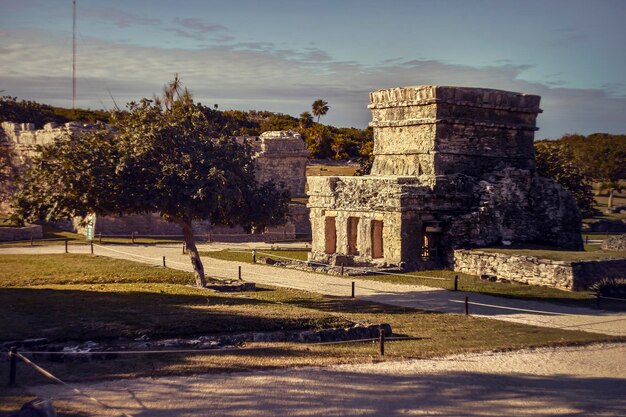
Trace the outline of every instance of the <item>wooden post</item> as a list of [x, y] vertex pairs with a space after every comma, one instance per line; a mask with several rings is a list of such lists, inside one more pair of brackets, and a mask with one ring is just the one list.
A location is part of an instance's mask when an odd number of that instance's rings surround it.
[[455, 275], [454, 282], [454, 291], [458, 291], [458, 275]]
[[351, 286], [351, 298], [355, 298], [355, 283], [356, 282], [352, 281]]
[[585, 244], [588, 245], [589, 243], [589, 238], [588, 234], [585, 238]]
[[379, 328], [379, 339], [380, 355], [383, 356], [384, 356], [385, 352], [385, 330], [381, 328], [380, 330]]
[[65, 239], [65, 253], [68, 253], [68, 239]]
[[17, 347], [10, 347], [10, 351], [9, 355], [10, 359], [10, 364], [9, 381], [8, 385], [11, 386], [15, 385], [16, 381], [16, 373], [17, 357], [16, 352], [17, 354]]
[[469, 298], [467, 295], [465, 298], [465, 315], [469, 315]]
[[94, 253], [94, 247], [93, 240], [91, 240], [90, 243], [90, 251], [93, 256]]
[[182, 249], [182, 254], [185, 254], [186, 252], [186, 242], [183, 242]]
[[252, 253], [252, 263], [256, 263], [256, 250], [253, 250]]
[[134, 244], [135, 242], [135, 233], [133, 232], [131, 232], [131, 243]]
[[211, 243], [212, 241], [212, 235], [211, 231], [209, 231], [208, 236], [208, 242]]
[[33, 240], [34, 240], [32, 235], [30, 238], [30, 246], [33, 246], [34, 245]]
[[102, 244], [102, 232], [100, 232], [99, 235], [99, 243]]
[[343, 277], [344, 273], [344, 265], [342, 262], [341, 267], [341, 274]]
[[242, 278], [242, 273], [241, 266], [238, 266], [238, 278], [241, 282]]
[[162, 264], [165, 269], [166, 266], [166, 259], [164, 255], [162, 258]]

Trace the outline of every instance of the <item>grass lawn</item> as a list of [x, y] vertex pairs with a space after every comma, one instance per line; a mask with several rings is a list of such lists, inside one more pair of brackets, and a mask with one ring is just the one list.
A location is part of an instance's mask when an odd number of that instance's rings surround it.
[[[191, 274], [89, 255], [0, 255], [0, 339], [5, 340], [30, 337], [46, 337], [55, 341], [73, 340], [82, 341], [146, 335], [150, 337], [179, 337], [203, 334], [286, 329], [316, 329], [347, 326], [352, 323], [390, 323], [396, 335], [411, 336], [414, 340], [389, 342], [385, 357], [379, 357], [375, 343], [353, 343], [338, 345], [317, 345], [290, 343], [248, 343], [247, 348], [266, 348], [262, 350], [239, 350], [191, 354], [182, 353], [122, 356], [115, 360], [82, 362], [43, 362], [45, 367], [64, 380], [73, 381], [126, 377], [233, 371], [300, 366], [387, 361], [430, 357], [473, 351], [513, 349], [536, 346], [554, 346], [624, 339], [582, 332], [543, 328], [459, 315], [434, 313], [377, 304], [349, 298], [325, 296], [292, 289], [263, 287], [257, 292], [233, 294], [214, 293], [182, 284], [192, 281]], [[44, 381], [25, 365], [19, 364], [18, 379], [25, 386]], [[0, 375], [6, 375], [8, 362], [0, 362]]]
[[[0, 340], [34, 337], [46, 337], [54, 341], [74, 340], [81, 341], [145, 335], [152, 337], [181, 337], [202, 334], [289, 329], [316, 329], [347, 326], [353, 323], [390, 323], [396, 335], [411, 336], [413, 340], [388, 342], [385, 357], [378, 356], [376, 343], [353, 343], [337, 345], [317, 345], [290, 343], [249, 343], [246, 349], [212, 352], [135, 355], [104, 361], [40, 362], [44, 367], [62, 379], [70, 382], [145, 376], [159, 376], [337, 364], [362, 363], [436, 357], [456, 353], [490, 350], [504, 350], [538, 346], [558, 346], [625, 339], [582, 332], [543, 328], [459, 315], [432, 313], [283, 288], [263, 287], [257, 293], [219, 294], [185, 285], [193, 282], [192, 274], [125, 261], [87, 255], [64, 254], [60, 255], [0, 255]], [[28, 385], [48, 382], [25, 364], [18, 362], [18, 387], [0, 391], [0, 417], [32, 398], [27, 393]], [[61, 417], [82, 417], [71, 410], [58, 410]], [[8, 374], [8, 362], [0, 362], [0, 375]]]

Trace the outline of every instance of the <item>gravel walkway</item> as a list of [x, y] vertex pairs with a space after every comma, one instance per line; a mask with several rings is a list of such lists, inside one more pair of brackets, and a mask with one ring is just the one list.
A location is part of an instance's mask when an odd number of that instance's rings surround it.
[[[544, 302], [504, 298], [474, 293], [456, 292], [426, 286], [394, 284], [375, 281], [355, 280], [357, 298], [394, 305], [451, 313], [463, 313], [465, 295], [470, 298], [470, 314], [496, 319], [545, 327], [579, 330], [612, 335], [626, 336], [626, 313], [611, 312], [599, 309], [571, 307]], [[241, 264], [243, 279], [259, 283], [298, 289], [336, 296], [351, 296], [351, 279], [290, 269], [273, 267], [259, 264]], [[99, 255], [132, 260], [160, 266], [165, 255], [168, 267], [191, 271], [191, 267], [188, 256], [182, 254], [181, 245], [134, 245], [94, 245], [94, 253]], [[210, 258], [203, 258], [207, 275], [223, 278], [236, 279], [238, 263]], [[0, 253], [10, 254], [27, 253], [64, 253], [64, 246], [34, 246], [36, 247], [0, 248]], [[200, 251], [221, 250], [227, 247], [247, 250], [260, 244], [215, 244], [200, 244]], [[70, 253], [89, 253], [90, 249], [88, 245], [70, 245]]]
[[103, 408], [61, 386], [51, 385], [33, 387], [30, 391], [88, 415], [109, 416], [178, 417], [223, 416], [415, 416], [626, 416], [626, 344], [601, 344], [578, 348], [540, 349], [501, 353], [489, 353], [458, 355], [438, 359], [318, 368], [295, 369], [249, 373], [208, 375], [151, 379], [121, 380], [78, 386], [81, 390], [105, 403], [110, 409]]

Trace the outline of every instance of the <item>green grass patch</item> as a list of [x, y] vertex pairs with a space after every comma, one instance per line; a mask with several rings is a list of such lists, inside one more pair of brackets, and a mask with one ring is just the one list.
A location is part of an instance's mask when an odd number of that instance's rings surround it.
[[[222, 250], [220, 251], [203, 251], [199, 254], [204, 257], [208, 257], [216, 259], [242, 263], [252, 263], [252, 251]], [[257, 260], [261, 257], [268, 257], [267, 253], [271, 256], [275, 256], [275, 259], [281, 259], [277, 257], [281, 257], [303, 261], [307, 261], [309, 251], [299, 250], [264, 250], [262, 251], [257, 251]]]
[[194, 281], [192, 273], [165, 268], [148, 266], [130, 261], [92, 255], [76, 254], [53, 254], [49, 255], [0, 255], [0, 287], [28, 287], [40, 285], [89, 284], [155, 283], [165, 283], [193, 285]]
[[[84, 381], [125, 377], [158, 376], [280, 368], [296, 366], [320, 366], [436, 357], [449, 354], [490, 350], [502, 350], [541, 346], [556, 346], [607, 341], [621, 341], [626, 339], [575, 331], [543, 328], [459, 315], [434, 313], [362, 301], [345, 297], [332, 297], [298, 290], [263, 286], [261, 291], [237, 294], [221, 294], [180, 284], [173, 276], [173, 282], [167, 282], [164, 269], [151, 267], [130, 262], [84, 255], [15, 255], [0, 255], [0, 279], [3, 285], [0, 289], [0, 325], [3, 340], [28, 337], [47, 337], [52, 340], [96, 340], [143, 335], [151, 337], [179, 337], [188, 335], [293, 329], [315, 329], [346, 326], [352, 323], [390, 323], [395, 334], [415, 339], [388, 343], [385, 357], [378, 356], [376, 343], [353, 343], [338, 345], [317, 345], [290, 343], [248, 343], [247, 348], [263, 346], [264, 350], [234, 350], [193, 354], [185, 353], [120, 356], [116, 360], [81, 362], [42, 362], [45, 368], [66, 381]], [[44, 382], [43, 378], [21, 363], [18, 367], [18, 380], [26, 385]], [[7, 375], [8, 362], [0, 362], [0, 374]], [[126, 276], [128, 281], [118, 282], [121, 276]]]
[[626, 251], [602, 251], [599, 245], [585, 245], [585, 251], [574, 251], [560, 250], [552, 248], [547, 248], [523, 246], [518, 247], [514, 246], [508, 247], [480, 248], [479, 250], [483, 252], [500, 253], [510, 255], [530, 256], [538, 258], [560, 261], [586, 261], [610, 259], [626, 258]]

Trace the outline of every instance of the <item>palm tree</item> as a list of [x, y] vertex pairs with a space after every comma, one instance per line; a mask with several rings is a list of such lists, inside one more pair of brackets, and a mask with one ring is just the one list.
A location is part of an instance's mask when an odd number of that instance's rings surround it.
[[310, 112], [306, 111], [302, 113], [301, 112], [299, 119], [299, 124], [302, 129], [304, 129], [308, 128], [312, 125], [313, 121], [313, 117]]
[[313, 102], [312, 107], [312, 114], [317, 117], [317, 121], [319, 124], [319, 120], [321, 116], [326, 114], [327, 113], [329, 109], [328, 102], [325, 102], [327, 101], [320, 99], [318, 99]]

